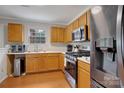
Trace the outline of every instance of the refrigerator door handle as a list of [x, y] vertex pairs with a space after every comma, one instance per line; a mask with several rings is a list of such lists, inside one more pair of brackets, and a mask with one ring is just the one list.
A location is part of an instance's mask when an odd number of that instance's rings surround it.
[[123, 20], [123, 6], [121, 5], [122, 6], [118, 6], [117, 18], [116, 31], [117, 45], [117, 50], [118, 62], [117, 60], [118, 64], [119, 74], [121, 81], [123, 87], [124, 85], [124, 68], [123, 55], [123, 50], [124, 52], [123, 46], [124, 48], [123, 43], [123, 37], [124, 39], [123, 34], [123, 23], [124, 25], [122, 18]]
[[123, 66], [124, 68], [124, 17], [122, 20], [122, 31], [121, 29], [122, 33], [120, 34], [122, 34], [121, 41], [122, 52], [122, 56]]

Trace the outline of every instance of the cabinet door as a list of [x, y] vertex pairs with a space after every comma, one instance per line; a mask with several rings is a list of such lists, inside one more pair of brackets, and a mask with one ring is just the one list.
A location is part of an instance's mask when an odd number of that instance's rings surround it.
[[64, 41], [65, 43], [69, 42], [69, 38], [68, 40], [69, 36], [68, 31], [69, 30], [69, 26], [68, 25], [65, 29], [64, 37]]
[[33, 72], [37, 72], [41, 71], [42, 68], [43, 70], [43, 65], [45, 64], [41, 64], [44, 62], [41, 61], [41, 57], [40, 54], [29, 54], [31, 55], [26, 55], [26, 72], [29, 73]]
[[38, 69], [39, 73], [40, 71], [44, 71], [45, 69], [45, 57], [46, 56], [42, 55], [41, 56], [38, 60]]
[[57, 31], [58, 35], [58, 42], [64, 42], [64, 33], [65, 29], [63, 28], [59, 28], [57, 29], [58, 33]]
[[56, 42], [54, 43], [59, 42], [61, 43], [62, 42], [63, 44], [64, 40], [64, 36], [65, 28], [61, 27], [52, 27], [51, 32], [51, 42]]
[[86, 25], [87, 17], [87, 13], [83, 14], [83, 15], [79, 17], [79, 27], [84, 26]]
[[51, 42], [57, 42], [58, 40], [58, 31], [56, 30], [59, 30], [55, 27], [52, 27], [51, 30]]
[[64, 54], [59, 54], [59, 69], [63, 70], [64, 72]]
[[52, 55], [47, 55], [46, 59], [45, 60], [45, 68], [48, 70], [54, 70], [59, 68], [59, 58], [56, 54], [55, 56], [51, 54]]
[[79, 21], [80, 20], [76, 19], [73, 24], [73, 30], [77, 29], [79, 26]]
[[71, 42], [72, 40], [72, 25], [68, 25], [65, 30], [65, 32], [64, 37], [65, 35], [64, 39], [65, 43]]
[[26, 73], [37, 72], [38, 71], [37, 68], [38, 70], [37, 66], [38, 68], [37, 60], [33, 58], [26, 58]]
[[17, 24], [9, 23], [8, 26], [8, 41], [11, 42], [23, 42], [23, 30], [22, 32], [23, 28], [22, 24]]
[[90, 73], [79, 67], [78, 68], [78, 88], [90, 88]]

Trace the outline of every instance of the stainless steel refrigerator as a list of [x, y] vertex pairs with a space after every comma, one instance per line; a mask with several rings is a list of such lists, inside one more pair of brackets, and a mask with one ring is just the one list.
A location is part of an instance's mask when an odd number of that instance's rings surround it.
[[110, 87], [108, 88], [115, 87], [123, 87], [124, 85], [124, 41], [123, 34], [124, 36], [123, 29], [124, 15], [123, 6], [111, 5], [106, 5], [102, 6], [93, 6], [91, 9], [90, 28], [91, 26], [91, 87]]

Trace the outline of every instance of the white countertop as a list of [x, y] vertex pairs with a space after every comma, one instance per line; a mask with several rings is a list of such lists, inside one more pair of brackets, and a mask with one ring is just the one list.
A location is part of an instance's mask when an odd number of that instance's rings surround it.
[[85, 57], [78, 57], [78, 60], [85, 62], [89, 64], [90, 64], [90, 59], [88, 59]]
[[48, 53], [60, 53], [65, 54], [65, 52], [59, 51], [41, 51], [39, 52], [26, 52], [14, 53], [8, 53], [6, 54], [10, 55], [23, 54], [35, 54]]

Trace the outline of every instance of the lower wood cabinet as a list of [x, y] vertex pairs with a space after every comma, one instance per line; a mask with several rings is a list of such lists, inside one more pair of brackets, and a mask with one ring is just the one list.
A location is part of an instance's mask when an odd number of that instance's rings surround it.
[[60, 68], [59, 67], [59, 55], [57, 54], [49, 54], [46, 56], [45, 63], [45, 68], [48, 70], [52, 70]]
[[64, 65], [64, 58], [63, 54], [55, 53], [46, 53], [44, 54], [27, 54], [26, 57], [26, 73], [31, 73], [45, 71], [53, 70], [62, 69], [63, 71]]
[[86, 63], [82, 61], [78, 61], [78, 88], [90, 88], [90, 64]]
[[43, 68], [44, 70], [44, 59], [43, 61], [41, 55], [37, 54], [33, 55], [35, 54], [28, 54], [30, 55], [26, 55], [26, 73], [37, 72], [42, 70]]

